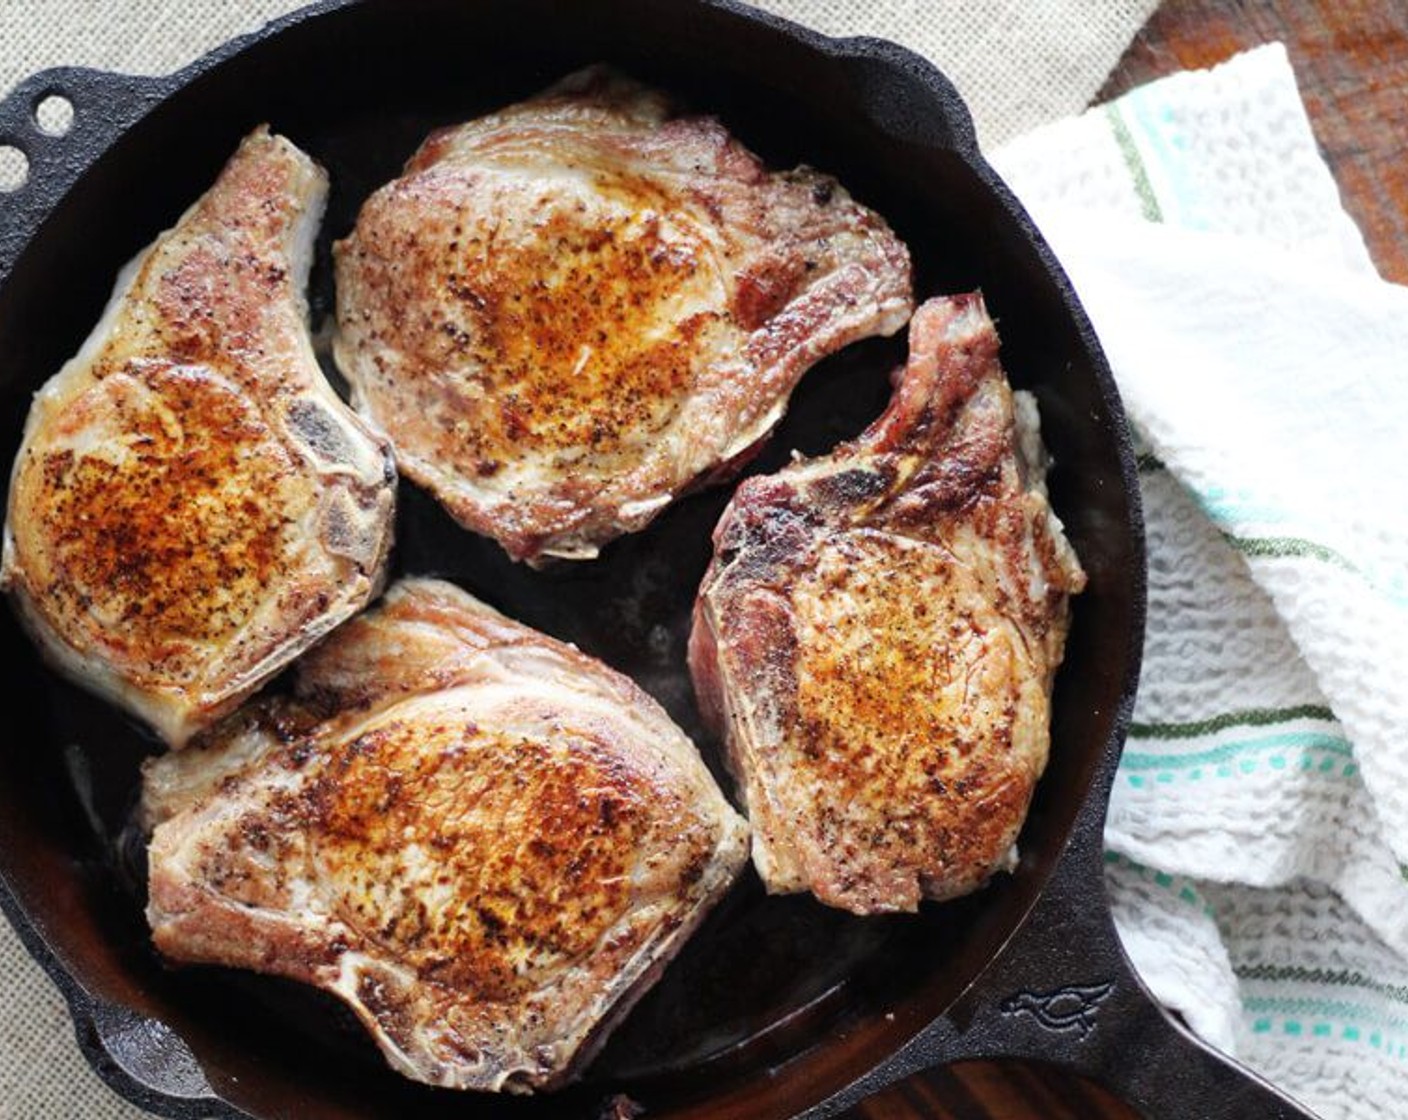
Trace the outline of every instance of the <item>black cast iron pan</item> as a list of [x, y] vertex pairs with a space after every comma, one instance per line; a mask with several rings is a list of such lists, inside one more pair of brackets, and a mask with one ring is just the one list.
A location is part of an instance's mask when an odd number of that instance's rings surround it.
[[[86, 1055], [117, 1091], [163, 1115], [349, 1120], [374, 1117], [593, 1116], [618, 1092], [660, 1117], [831, 1116], [898, 1081], [959, 1057], [1011, 1055], [1060, 1062], [1110, 1085], [1151, 1117], [1303, 1117], [1273, 1090], [1208, 1051], [1152, 1004], [1123, 958], [1108, 915], [1100, 871], [1102, 817], [1137, 679], [1144, 606], [1142, 528], [1128, 439], [1116, 393], [1086, 318], [1037, 231], [978, 154], [969, 116], [948, 81], [920, 58], [881, 40], [830, 40], [726, 0], [327, 0], [234, 42], [169, 78], [142, 79], [69, 68], [28, 79], [0, 107], [0, 140], [28, 153], [29, 182], [0, 200], [0, 453], [13, 458], [30, 394], [72, 354], [98, 315], [116, 271], [205, 188], [243, 134], [267, 120], [327, 165], [334, 187], [312, 286], [315, 322], [332, 307], [328, 243], [346, 232], [363, 197], [393, 175], [426, 131], [525, 96], [584, 63], [606, 60], [717, 115], [776, 167], [805, 161], [832, 172], [890, 220], [914, 251], [920, 295], [982, 287], [998, 320], [1013, 381], [1037, 392], [1055, 464], [1052, 496], [1091, 578], [1078, 606], [1054, 707], [1052, 758], [1021, 840], [1021, 866], [976, 896], [904, 918], [856, 920], [800, 898], [766, 899], [750, 873], [632, 1015], [579, 1087], [543, 1099], [509, 1100], [426, 1089], [394, 1076], [333, 1004], [294, 986], [214, 969], [167, 971], [150, 951], [142, 918], [141, 858], [123, 830], [149, 739], [107, 708], [51, 677], [6, 612], [0, 630], [13, 700], [0, 758], [0, 901], [32, 951], [67, 995]], [[403, 484], [396, 565], [403, 571], [449, 575], [513, 615], [599, 655], [650, 689], [713, 757], [690, 696], [683, 651], [689, 610], [727, 490], [696, 495], [595, 563], [539, 574], [507, 563], [495, 546], [458, 529], [424, 496]], [[754, 470], [774, 470], [793, 447], [816, 454], [857, 432], [882, 409], [904, 339], [855, 346], [809, 374], [782, 429]], [[34, 107], [52, 92], [74, 103], [73, 130], [57, 139], [36, 128]]]

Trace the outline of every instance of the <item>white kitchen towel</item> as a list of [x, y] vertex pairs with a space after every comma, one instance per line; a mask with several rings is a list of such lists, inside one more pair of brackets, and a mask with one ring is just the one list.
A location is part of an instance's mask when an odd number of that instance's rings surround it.
[[[873, 34], [895, 39], [935, 60], [950, 75], [971, 106], [980, 136], [992, 143], [1085, 106], [1159, 0], [876, 0], [861, 5], [845, 0], [762, 0], [761, 7], [836, 35]], [[170, 72], [230, 37], [298, 8], [300, 0], [0, 0], [0, 93], [39, 69], [57, 65], [85, 65], [152, 75]], [[4, 923], [0, 920], [0, 1120], [135, 1120], [144, 1114], [105, 1089], [77, 1051], [62, 1000]], [[20, 171], [0, 145], [0, 183]]]
[[1269, 45], [1212, 70], [1159, 80], [1103, 107], [1020, 138], [993, 156], [1062, 259], [1100, 336], [1144, 447], [1139, 466], [1149, 532], [1149, 623], [1143, 679], [1107, 822], [1108, 876], [1120, 931], [1142, 975], [1198, 1031], [1326, 1116], [1370, 1120], [1408, 1114], [1408, 653], [1408, 456], [1408, 290], [1380, 280], [1318, 152], [1283, 48]]

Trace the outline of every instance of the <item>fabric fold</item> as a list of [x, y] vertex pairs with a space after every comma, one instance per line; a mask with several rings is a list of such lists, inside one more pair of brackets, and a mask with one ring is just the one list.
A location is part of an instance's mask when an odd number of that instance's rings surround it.
[[[1061, 259], [1101, 338], [1138, 437], [1149, 546], [1149, 624], [1141, 689], [1106, 823], [1108, 886], [1125, 946], [1153, 990], [1204, 1035], [1328, 1117], [1391, 1116], [1408, 1086], [1408, 689], [1408, 509], [1408, 461], [1397, 451], [1408, 410], [1408, 290], [1380, 280], [1320, 156], [1284, 49], [1277, 44], [1246, 53], [1209, 72], [1180, 74], [1016, 141], [992, 156]], [[1207, 941], [1214, 930], [1225, 959]]]

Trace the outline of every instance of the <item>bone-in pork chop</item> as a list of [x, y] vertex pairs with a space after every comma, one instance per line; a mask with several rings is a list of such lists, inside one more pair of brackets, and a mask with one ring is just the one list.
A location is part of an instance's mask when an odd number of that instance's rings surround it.
[[782, 416], [791, 390], [811, 364], [855, 339], [898, 331], [912, 311], [908, 251], [876, 214], [853, 201], [834, 179], [807, 168], [772, 174], [713, 118], [675, 116], [664, 96], [597, 67], [573, 76], [536, 98], [430, 136], [397, 179], [369, 198], [350, 237], [336, 246], [339, 328], [334, 350], [358, 408], [389, 432], [403, 472], [435, 494], [460, 524], [498, 540], [515, 559], [592, 558], [604, 542], [644, 527], [681, 492], [725, 475], [760, 444]]
[[208, 734], [211, 741], [148, 765], [143, 808], [154, 833], [150, 847], [150, 920], [157, 948], [171, 959], [245, 967], [302, 981], [335, 993], [357, 1013], [395, 1069], [422, 1082], [456, 1088], [519, 1091], [557, 1086], [579, 1070], [728, 886], [747, 859], [747, 826], [726, 802], [688, 739], [645, 693], [598, 661], [502, 616], [452, 585], [418, 578], [394, 586], [382, 605], [344, 626], [300, 664], [295, 700], [257, 702]]
[[81, 349], [36, 395], [13, 472], [4, 537], [3, 579], [25, 624], [54, 666], [150, 723], [173, 746], [224, 713], [369, 600], [379, 584], [390, 546], [395, 480], [389, 445], [337, 398], [318, 367], [308, 335], [304, 289], [327, 184], [322, 170], [289, 142], [261, 128], [245, 140], [211, 189], [125, 271], [102, 319]]
[[754, 831], [754, 862], [771, 892], [811, 891], [825, 903], [861, 913], [915, 909], [922, 897], [944, 899], [973, 890], [1007, 861], [1048, 753], [1050, 692], [1068, 628], [1068, 596], [1082, 589], [1085, 577], [1045, 498], [1045, 465], [1030, 397], [1014, 399], [998, 361], [998, 338], [978, 295], [928, 301], [911, 323], [910, 356], [886, 413], [853, 443], [741, 485], [715, 531], [715, 554], [697, 601], [689, 658], [701, 705], [724, 737]]

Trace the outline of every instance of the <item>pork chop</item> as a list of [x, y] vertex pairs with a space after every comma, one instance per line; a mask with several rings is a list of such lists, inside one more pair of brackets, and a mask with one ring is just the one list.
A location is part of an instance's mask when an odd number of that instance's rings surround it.
[[317, 985], [344, 1000], [368, 1028], [393, 1068], [416, 1080], [453, 1088], [522, 1091], [558, 1086], [579, 1071], [727, 887], [747, 860], [746, 824], [728, 805], [684, 733], [632, 682], [576, 650], [507, 619], [452, 585], [418, 578], [397, 584], [379, 607], [348, 624], [299, 664], [296, 700], [259, 702], [210, 734], [211, 742], [148, 764], [143, 805], [151, 837], [149, 917], [157, 949], [173, 960], [245, 967]]
[[607, 540], [644, 527], [682, 491], [725, 476], [765, 439], [784, 412], [790, 392], [810, 365], [855, 339], [898, 331], [912, 310], [908, 253], [879, 216], [853, 201], [834, 179], [807, 168], [772, 174], [713, 118], [675, 115], [665, 97], [600, 67], [567, 78], [538, 97], [430, 136], [396, 179], [368, 199], [350, 237], [336, 246], [338, 293], [337, 363], [353, 388], [355, 406], [390, 433], [403, 473], [431, 491], [463, 526], [497, 539], [515, 560], [590, 559]]
[[1047, 502], [1034, 400], [1013, 397], [998, 361], [998, 338], [979, 294], [928, 301], [913, 316], [909, 357], [886, 413], [855, 441], [823, 456], [741, 484], [715, 531], [715, 556], [699, 591], [689, 659], [701, 706], [723, 737], [754, 831], [754, 861], [770, 892], [812, 891], [822, 902], [861, 913], [915, 909], [922, 897], [944, 899], [973, 890], [1007, 862], [1048, 753], [1050, 692], [1068, 628], [1068, 596], [1082, 589], [1085, 577]]
[[319, 370], [308, 336], [303, 292], [326, 191], [324, 172], [293, 145], [261, 128], [245, 140], [209, 191], [125, 270], [103, 318], [80, 350], [35, 396], [13, 472], [4, 535], [3, 582], [28, 630], [57, 669], [147, 721], [173, 746], [232, 708], [304, 650], [364, 605], [378, 588], [391, 542], [395, 476], [389, 445], [338, 399]]

